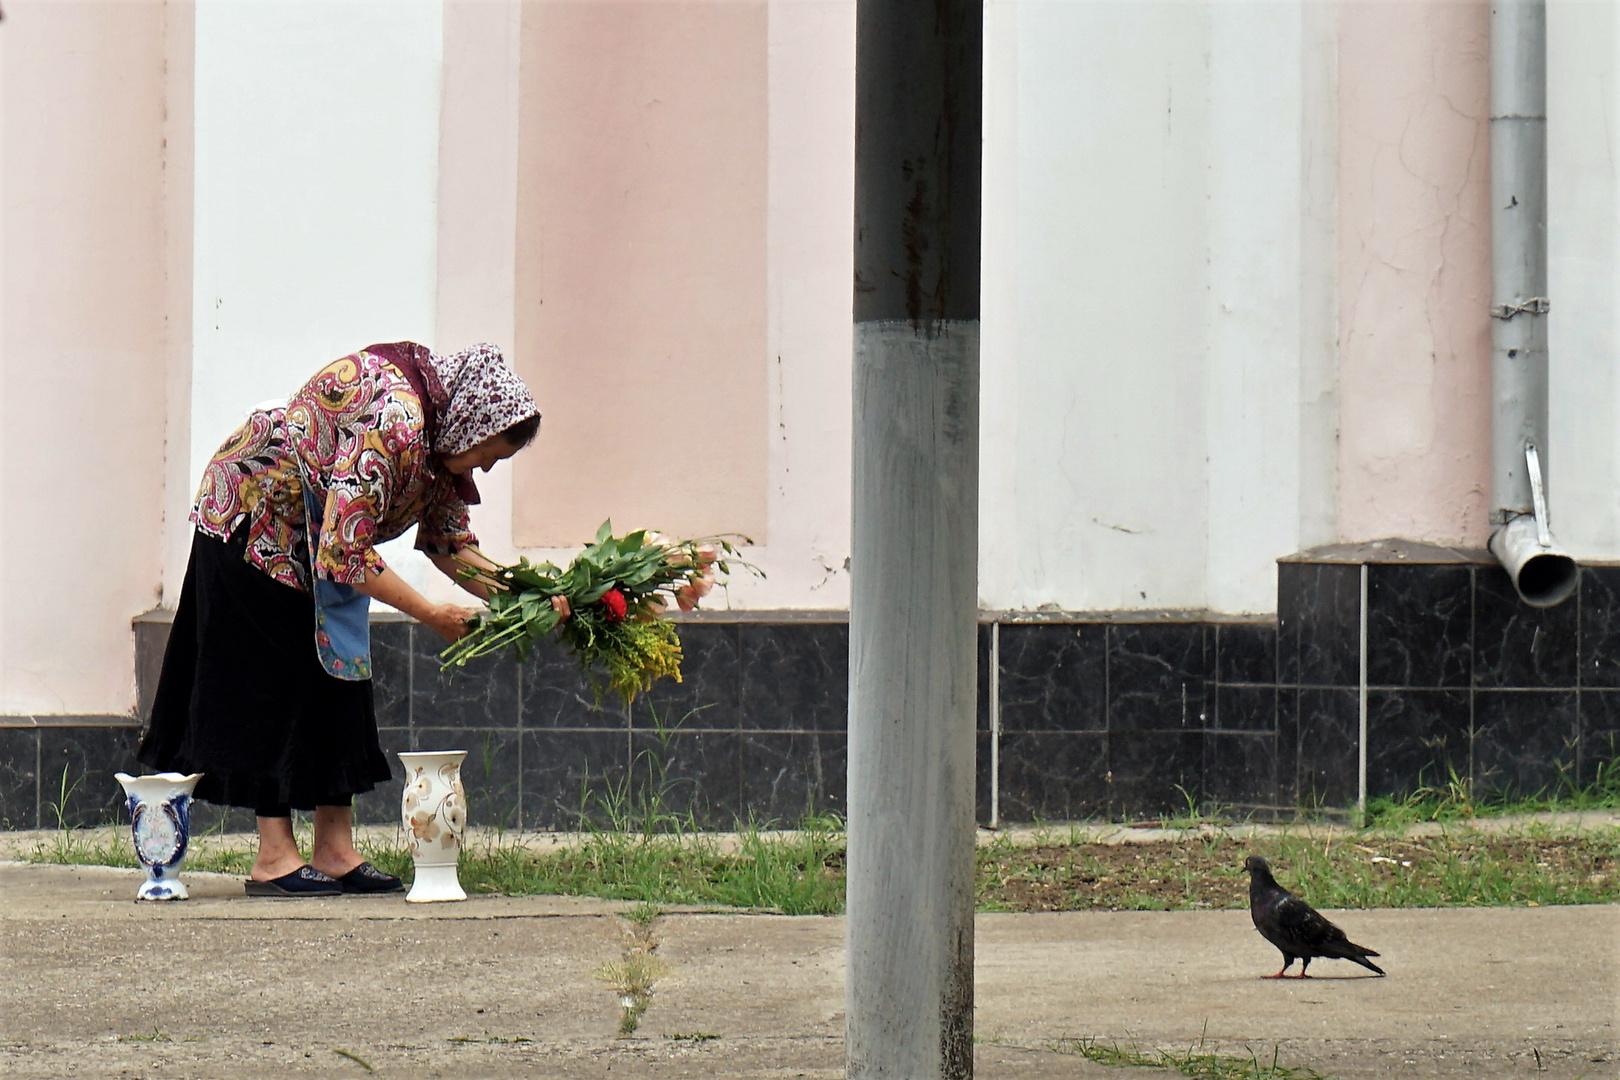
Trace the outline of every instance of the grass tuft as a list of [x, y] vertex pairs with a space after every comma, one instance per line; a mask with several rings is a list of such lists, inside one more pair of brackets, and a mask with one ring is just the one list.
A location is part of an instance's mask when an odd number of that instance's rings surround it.
[[627, 911], [623, 913], [623, 917], [633, 925], [644, 929], [648, 927], [663, 913], [661, 908], [654, 904], [642, 902], [635, 905]]
[[618, 1032], [622, 1037], [635, 1033], [642, 1016], [651, 1002], [653, 991], [658, 981], [670, 974], [669, 965], [649, 951], [628, 947], [622, 959], [601, 965], [595, 972], [596, 977], [613, 989], [619, 996], [621, 1014]]
[[1119, 1067], [1141, 1067], [1173, 1070], [1192, 1080], [1326, 1080], [1321, 1074], [1310, 1068], [1285, 1067], [1278, 1064], [1278, 1048], [1274, 1046], [1267, 1061], [1256, 1052], [1246, 1046], [1247, 1056], [1224, 1054], [1208, 1048], [1203, 1039], [1185, 1051], [1170, 1051], [1159, 1049], [1144, 1051], [1134, 1046], [1122, 1047], [1114, 1042], [1105, 1043], [1091, 1038], [1057, 1040], [1047, 1045], [1055, 1052], [1076, 1055], [1100, 1064]]

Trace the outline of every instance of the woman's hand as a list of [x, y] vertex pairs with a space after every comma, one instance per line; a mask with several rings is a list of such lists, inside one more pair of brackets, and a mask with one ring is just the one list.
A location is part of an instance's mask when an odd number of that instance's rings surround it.
[[472, 631], [467, 621], [479, 614], [478, 609], [451, 604], [437, 604], [428, 600], [385, 564], [362, 582], [355, 582], [353, 587], [376, 600], [386, 603], [431, 628], [448, 642], [454, 643]]
[[571, 607], [568, 600], [564, 595], [552, 596], [550, 602], [552, 607], [558, 614], [561, 620], [565, 620], [571, 616]]
[[420, 620], [451, 644], [457, 641], [471, 632], [470, 620], [476, 617], [479, 613], [477, 609], [447, 603], [433, 605]]

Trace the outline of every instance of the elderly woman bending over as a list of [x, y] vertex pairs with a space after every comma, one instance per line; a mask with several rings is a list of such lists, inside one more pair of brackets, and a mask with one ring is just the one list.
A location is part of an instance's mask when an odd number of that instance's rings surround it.
[[[196, 533], [139, 761], [158, 769], [203, 773], [195, 796], [212, 803], [254, 810], [260, 846], [245, 889], [251, 895], [301, 896], [398, 891], [402, 882], [365, 862], [352, 843], [352, 798], [391, 778], [374, 717], [366, 608], [371, 597], [393, 606], [453, 641], [465, 634], [472, 608], [430, 602], [387, 566], [375, 547], [416, 526], [416, 546], [453, 579], [458, 555], [478, 562], [467, 506], [479, 501], [472, 477], [532, 442], [541, 420], [532, 396], [493, 345], [482, 345], [441, 357], [412, 342], [371, 346], [325, 366], [281, 407], [255, 410], [214, 456], [206, 470], [192, 515]], [[306, 864], [291, 830], [291, 809], [313, 810], [314, 841]], [[480, 585], [461, 583], [482, 599]]]

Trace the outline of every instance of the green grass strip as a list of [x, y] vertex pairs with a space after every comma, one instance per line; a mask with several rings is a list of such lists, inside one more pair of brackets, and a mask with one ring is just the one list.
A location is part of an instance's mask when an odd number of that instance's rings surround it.
[[[1372, 801], [1369, 827], [1351, 833], [1305, 826], [1240, 840], [1218, 829], [1151, 844], [1098, 844], [1073, 831], [1030, 844], [1003, 837], [977, 850], [977, 904], [980, 911], [1179, 910], [1244, 907], [1248, 883], [1240, 867], [1248, 853], [1266, 856], [1284, 884], [1320, 908], [1353, 908], [1588, 904], [1620, 901], [1620, 828], [1565, 830], [1532, 825], [1509, 831], [1474, 828], [1497, 811], [1620, 809], [1620, 771], [1604, 765], [1593, 784], [1515, 801], [1482, 799], [1458, 777], [1397, 800]], [[797, 915], [840, 913], [844, 905], [845, 835], [837, 817], [807, 817], [794, 833], [744, 826], [733, 841], [697, 830], [690, 782], [667, 777], [667, 742], [679, 725], [658, 726], [658, 746], [637, 756], [640, 784], [620, 783], [581, 793], [581, 839], [556, 850], [536, 851], [498, 836], [462, 852], [459, 875], [467, 891], [509, 895], [567, 894], [637, 902], [639, 919], [651, 921], [663, 905], [705, 905], [767, 910]], [[135, 859], [125, 831], [61, 829], [28, 855], [35, 862], [134, 867]], [[202, 834], [185, 869], [246, 875], [254, 850]], [[398, 843], [367, 843], [363, 853], [381, 869], [409, 878], [412, 861]], [[1196, 802], [1189, 796], [1187, 826], [1199, 824]], [[310, 827], [300, 820], [299, 834], [307, 845]], [[1419, 823], [1432, 832], [1438, 835], [1415, 835]]]
[[[1510, 834], [1452, 827], [1435, 836], [1391, 836], [1367, 831], [1349, 834], [1279, 834], [1243, 839], [1217, 833], [1149, 844], [1105, 844], [1060, 840], [1033, 845], [1000, 839], [977, 850], [977, 906], [980, 911], [1187, 910], [1246, 907], [1248, 882], [1240, 867], [1246, 854], [1265, 855], [1285, 885], [1324, 909], [1588, 904], [1620, 902], [1620, 829], [1608, 828], [1565, 834], [1533, 826]], [[834, 823], [818, 819], [796, 834], [746, 830], [733, 842], [703, 833], [592, 832], [570, 845], [540, 852], [501, 838], [472, 845], [461, 855], [460, 878], [468, 892], [510, 895], [563, 894], [632, 901], [632, 920], [649, 921], [668, 905], [706, 905], [804, 914], [834, 914], [843, 911], [845, 839]], [[136, 865], [123, 830], [64, 831], [39, 844], [27, 857], [40, 863]], [[186, 862], [186, 870], [245, 874], [252, 863], [252, 849], [207, 842]], [[409, 878], [413, 866], [404, 846], [367, 842], [363, 853], [381, 869]]]

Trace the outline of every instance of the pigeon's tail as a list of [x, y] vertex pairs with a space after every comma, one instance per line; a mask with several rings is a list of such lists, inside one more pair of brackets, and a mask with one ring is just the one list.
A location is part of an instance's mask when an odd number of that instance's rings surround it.
[[1366, 958], [1375, 957], [1381, 955], [1374, 951], [1355, 944], [1347, 942], [1348, 948], [1341, 954], [1342, 958], [1352, 961], [1380, 975], [1386, 975], [1385, 971]]

